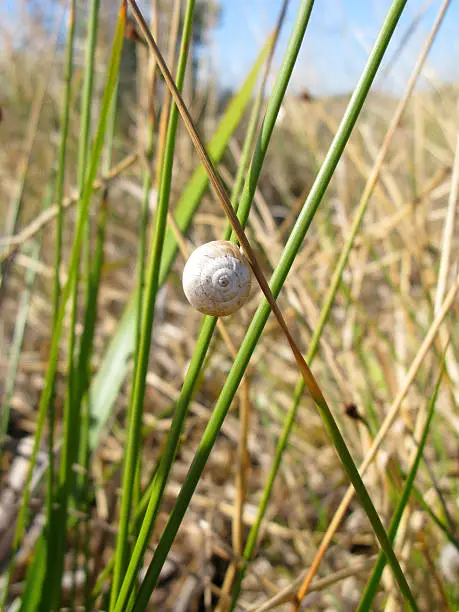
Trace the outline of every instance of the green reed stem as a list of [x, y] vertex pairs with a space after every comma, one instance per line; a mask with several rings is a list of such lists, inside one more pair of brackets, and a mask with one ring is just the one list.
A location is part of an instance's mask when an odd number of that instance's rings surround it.
[[[77, 462], [81, 431], [81, 406], [76, 393], [79, 382], [75, 364], [76, 332], [78, 301], [78, 267], [72, 288], [67, 361], [67, 381], [64, 405], [64, 436], [61, 454], [65, 459], [60, 465], [58, 497], [60, 506], [53, 521], [57, 528], [49, 535], [50, 553], [48, 557], [49, 573], [46, 579], [51, 588], [44, 593], [44, 599], [50, 601], [51, 608], [60, 606], [61, 586], [60, 587], [65, 551], [65, 538], [67, 519], [68, 495], [72, 493], [76, 481], [75, 474], [67, 468]], [[81, 115], [78, 160], [78, 186], [80, 199], [83, 193], [87, 162], [90, 128], [95, 50], [99, 4], [98, 0], [92, 0], [88, 28], [83, 92], [81, 106]], [[89, 237], [86, 232], [84, 243], [86, 254], [88, 251]], [[82, 198], [78, 206], [83, 207]]]
[[[60, 293], [61, 289], [60, 282], [60, 270], [62, 258], [63, 214], [63, 203], [68, 135], [69, 129], [69, 119], [71, 100], [71, 87], [73, 72], [73, 58], [76, 16], [76, 0], [72, 0], [69, 8], [68, 25], [68, 38], [65, 63], [64, 101], [61, 116], [61, 124], [57, 174], [56, 181], [56, 202], [58, 210], [56, 224], [55, 268], [53, 294], [53, 330], [55, 326], [58, 314]], [[51, 491], [54, 475], [52, 455], [54, 444], [54, 389], [49, 407], [49, 455], [49, 487]]]
[[[122, 496], [113, 580], [110, 602], [110, 610], [114, 610], [127, 562], [127, 551], [135, 469], [139, 450], [140, 429], [151, 341], [154, 319], [156, 299], [159, 286], [160, 269], [163, 244], [167, 222], [176, 134], [178, 122], [178, 114], [175, 104], [171, 109], [167, 133], [155, 221], [149, 261], [146, 277], [145, 300], [142, 316], [142, 330], [132, 400], [128, 430], [125, 460], [123, 465]], [[195, 0], [188, 0], [184, 21], [181, 46], [177, 70], [177, 86], [181, 89], [183, 85], [192, 29]]]

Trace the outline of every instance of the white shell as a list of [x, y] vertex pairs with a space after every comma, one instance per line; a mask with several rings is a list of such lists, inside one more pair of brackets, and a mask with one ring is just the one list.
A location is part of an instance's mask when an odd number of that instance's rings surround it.
[[228, 241], [213, 241], [202, 245], [193, 252], [186, 263], [183, 274], [182, 282], [185, 294], [192, 307], [205, 314], [217, 316], [224, 316], [234, 313], [246, 303], [249, 297], [251, 286], [251, 270], [247, 260], [241, 251], [235, 244]]

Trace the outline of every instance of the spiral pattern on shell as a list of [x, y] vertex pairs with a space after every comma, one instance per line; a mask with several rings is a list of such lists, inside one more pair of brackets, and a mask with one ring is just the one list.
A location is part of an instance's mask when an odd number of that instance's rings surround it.
[[247, 260], [239, 248], [234, 244], [228, 241], [212, 241], [197, 248], [190, 256], [185, 266], [182, 279], [184, 292], [191, 305], [199, 311], [205, 314], [217, 316], [224, 316], [234, 313], [248, 300], [251, 287], [251, 270]]

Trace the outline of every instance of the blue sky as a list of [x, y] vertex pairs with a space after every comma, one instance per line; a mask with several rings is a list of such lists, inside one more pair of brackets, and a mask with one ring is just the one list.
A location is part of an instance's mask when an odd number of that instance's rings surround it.
[[[316, 0], [298, 61], [291, 80], [291, 90], [307, 89], [317, 95], [349, 92], [355, 85], [392, 0]], [[212, 57], [213, 70], [222, 88], [235, 88], [242, 82], [268, 34], [275, 25], [283, 0], [212, 0], [221, 6], [221, 20], [211, 34], [211, 48], [203, 52], [208, 58]], [[408, 0], [407, 4], [385, 58], [385, 63], [376, 80], [375, 86], [398, 94], [402, 89], [439, 10], [443, 0]], [[459, 81], [459, 0], [452, 0], [448, 11], [424, 69], [424, 78], [420, 80], [421, 86], [430, 85], [432, 77], [441, 81]], [[277, 50], [274, 68], [278, 67], [287, 43], [298, 8], [300, 0], [291, 0]], [[383, 78], [385, 64], [390, 61], [400, 41], [415, 18], [421, 14], [421, 20], [408, 44], [387, 77]], [[17, 7], [15, 0], [0, 0], [0, 16], [4, 19], [15, 14]], [[139, 5], [145, 9], [150, 0], [139, 0]], [[102, 4], [118, 0], [101, 0]]]
[[[353, 88], [364, 65], [368, 53], [390, 5], [390, 0], [316, 0], [298, 63], [292, 78], [292, 88], [299, 89], [304, 87], [316, 94], [323, 94], [345, 92]], [[283, 0], [219, 0], [222, 11], [220, 23], [213, 33], [213, 43], [216, 54], [216, 69], [222, 86], [233, 87], [242, 81], [270, 29], [274, 26]], [[417, 56], [441, 6], [441, 0], [409, 0], [386, 55], [386, 61], [391, 58], [400, 41], [415, 17], [422, 13], [420, 24], [389, 75], [383, 80], [376, 81], [377, 86], [392, 91], [400, 91], [416, 60]], [[425, 76], [446, 80], [459, 80], [459, 0], [452, 1], [426, 65]], [[278, 66], [296, 15], [300, 0], [291, 0], [278, 47], [276, 62]]]

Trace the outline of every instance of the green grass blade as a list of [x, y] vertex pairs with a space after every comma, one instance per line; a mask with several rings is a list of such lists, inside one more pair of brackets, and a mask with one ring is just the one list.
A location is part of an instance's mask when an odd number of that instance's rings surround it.
[[[160, 268], [167, 221], [171, 188], [176, 135], [178, 123], [178, 110], [173, 104], [170, 114], [165, 145], [153, 236], [150, 252], [150, 260], [146, 275], [145, 295], [142, 316], [142, 330], [135, 374], [134, 388], [129, 414], [129, 419], [125, 457], [123, 465], [122, 495], [113, 580], [110, 601], [110, 610], [114, 609], [121, 585], [122, 578], [127, 566], [127, 558], [129, 527], [132, 505], [134, 476], [141, 447], [140, 442], [140, 432], [145, 392], [157, 293], [160, 285]], [[183, 88], [192, 30], [195, 0], [188, 0], [185, 16], [176, 79], [178, 89]]]
[[[84, 331], [81, 345], [78, 371], [80, 371], [77, 401], [82, 402], [82, 411], [80, 445], [79, 452], [79, 464], [84, 470], [77, 475], [77, 500], [79, 508], [85, 516], [89, 517], [90, 507], [90, 499], [89, 482], [90, 468], [88, 438], [90, 426], [89, 417], [89, 407], [91, 399], [88, 390], [90, 378], [90, 366], [93, 349], [101, 275], [104, 261], [104, 247], [108, 202], [108, 189], [103, 196], [99, 216], [94, 263], [89, 286], [88, 301], [84, 326]], [[90, 555], [89, 546], [90, 540], [89, 521], [85, 519], [83, 531], [83, 549], [85, 560], [85, 602], [86, 610], [90, 610]], [[75, 559], [78, 560], [78, 547], [75, 543]], [[81, 523], [77, 523], [78, 536], [80, 531]], [[117, 100], [115, 96], [112, 102]]]
[[92, 0], [89, 12], [89, 17], [84, 67], [85, 65], [83, 90], [81, 104], [80, 134], [78, 152], [78, 184], [80, 189], [84, 187], [87, 165], [87, 158], [90, 139], [90, 134], [91, 112], [93, 89], [95, 53], [97, 36], [99, 7], [100, 0]]
[[[104, 247], [109, 195], [109, 187], [103, 190], [98, 218], [96, 243], [95, 247], [94, 260], [88, 282], [88, 294], [77, 368], [76, 402], [81, 403], [81, 428], [80, 443], [78, 451], [78, 463], [83, 469], [77, 475], [77, 485], [75, 493], [77, 508], [86, 517], [90, 515], [90, 493], [89, 489], [90, 467], [88, 442], [90, 426], [90, 414], [89, 407], [91, 399], [88, 391], [91, 374], [91, 362], [97, 318], [97, 311], [102, 271], [104, 263]], [[89, 522], [87, 519], [82, 522], [77, 522], [75, 526], [74, 551], [74, 566], [78, 569], [78, 557], [81, 542], [83, 548], [85, 573], [84, 598], [86, 610], [91, 610], [91, 582], [92, 578], [90, 569], [90, 533]], [[102, 171], [107, 174], [111, 165], [112, 152], [117, 120], [118, 90], [117, 84], [111, 101], [109, 115], [109, 125], [106, 136], [106, 142], [102, 165]]]
[[[67, 384], [64, 413], [64, 418], [70, 421], [64, 425], [66, 431], [72, 432], [71, 441], [64, 439], [63, 454], [68, 453], [67, 461], [70, 465], [77, 462], [80, 443], [80, 436], [85, 435], [82, 431], [82, 409], [80, 389], [85, 384], [81, 379], [81, 358], [85, 356], [84, 350], [80, 348], [80, 362], [76, 365], [76, 333], [79, 281], [79, 269], [77, 269], [73, 290], [71, 310], [71, 318], [69, 328], [67, 375]], [[84, 188], [91, 131], [91, 118], [95, 65], [95, 58], [100, 0], [91, 0], [89, 11], [89, 19], [86, 40], [83, 89], [81, 100], [81, 114], [78, 150], [78, 188], [81, 196]], [[89, 257], [90, 243], [89, 219], [85, 224], [83, 243], [84, 270], [86, 275], [86, 312], [90, 308], [91, 274]], [[67, 488], [72, 491], [76, 480], [75, 475], [70, 474], [71, 482], [67, 482]], [[87, 344], [88, 330], [85, 329], [83, 340]], [[79, 207], [83, 206], [83, 200], [79, 199]]]
[[[428, 412], [426, 420], [413, 462], [405, 482], [402, 493], [399, 500], [388, 530], [388, 536], [391, 543], [394, 541], [403, 514], [409, 499], [428, 435], [431, 422], [434, 414], [435, 406], [444, 372], [444, 363], [443, 361], [432, 398], [430, 399]], [[384, 552], [381, 551], [378, 558], [372, 573], [368, 581], [358, 607], [358, 612], [363, 612], [371, 609], [372, 603], [377, 591], [382, 574], [387, 561]]]
[[[54, 279], [53, 296], [53, 330], [56, 325], [58, 314], [61, 288], [60, 283], [60, 269], [62, 257], [63, 211], [63, 196], [65, 176], [71, 94], [71, 83], [73, 71], [73, 58], [76, 14], [75, 1], [72, 1], [69, 10], [68, 38], [65, 65], [65, 77], [64, 100], [61, 116], [61, 129], [58, 160], [58, 167], [56, 181], [56, 196], [58, 211], [56, 223], [56, 245]], [[55, 513], [53, 506], [55, 493], [54, 488], [55, 483], [54, 462], [54, 441], [55, 423], [54, 396], [54, 380], [49, 404], [47, 409], [48, 415], [48, 453], [49, 461], [47, 475], [47, 524], [53, 524]], [[51, 555], [47, 553], [47, 574], [54, 571], [57, 565], [53, 566], [56, 560]], [[47, 544], [49, 550], [53, 549], [54, 532], [50, 532]], [[45, 590], [47, 594], [51, 595], [53, 588]]]
[[[381, 151], [364, 189], [352, 225], [350, 232], [333, 273], [331, 282], [327, 293], [307, 351], [306, 360], [308, 364], [312, 363], [319, 347], [319, 343], [338, 291], [344, 270], [378, 178], [391, 141], [411, 95], [423, 65], [440, 26], [446, 10], [442, 7], [432, 30], [409, 79], [406, 90], [399, 103], [386, 134]], [[275, 459], [265, 487], [256, 520], [250, 531], [244, 551], [244, 559], [239, 568], [235, 582], [232, 603], [233, 609], [241, 588], [248, 561], [251, 557], [255, 548], [261, 523], [266, 510], [275, 478], [295, 420], [296, 414], [305, 386], [304, 380], [300, 377], [295, 389], [292, 404], [285, 420], [283, 431], [276, 447]]]
[[[102, 431], [108, 420], [113, 406], [125, 377], [130, 359], [135, 347], [135, 328], [137, 292], [135, 292], [130, 299], [112, 340], [108, 347], [99, 370], [92, 383], [91, 392], [91, 428], [89, 436], [89, 444], [91, 452], [97, 448]], [[235, 130], [239, 124], [248, 105], [261, 68], [269, 50], [269, 40], [260, 53], [239, 91], [230, 102], [209, 145], [209, 153], [216, 164], [220, 161]], [[181, 196], [174, 213], [175, 222], [183, 233], [187, 230], [204, 194], [208, 187], [208, 178], [204, 169], [200, 166], [193, 174]], [[161, 264], [160, 285], [164, 282], [176, 257], [178, 246], [173, 232], [168, 229], [165, 238]]]
[[48, 544], [46, 538], [42, 535], [39, 539], [35, 547], [34, 552], [35, 556], [27, 571], [25, 583], [25, 588], [21, 598], [20, 612], [31, 612], [39, 609], [42, 596], [42, 591], [47, 567], [46, 563], [48, 550]]
[[[206, 429], [167, 525], [148, 570], [145, 580], [140, 590], [136, 608], [140, 609], [147, 600], [156, 583], [161, 568], [174, 539], [221, 426], [269, 315], [269, 304], [264, 300], [255, 315], [226, 381]], [[272, 277], [271, 289], [275, 297], [278, 295], [331, 178], [362, 107], [372, 82], [402, 11], [407, 2], [399, 1], [392, 4], [366, 66], [352, 97], [340, 126], [297, 222], [288, 241], [279, 264]], [[415, 605], [408, 586], [398, 563], [388, 542], [385, 532], [336, 425], [327, 406], [322, 405], [318, 407], [351, 479], [358, 492], [361, 501], [388, 556], [404, 595]]]
[[62, 256], [63, 212], [63, 204], [67, 147], [69, 128], [69, 121], [71, 101], [71, 87], [73, 71], [73, 61], [76, 15], [76, 0], [72, 0], [69, 10], [68, 25], [68, 37], [65, 64], [65, 75], [64, 98], [63, 106], [61, 114], [61, 124], [57, 174], [56, 181], [56, 202], [58, 209], [56, 224], [56, 242], [55, 265], [54, 294], [54, 321], [57, 316], [60, 292], [60, 279], [59, 274]]
[[[149, 212], [151, 189], [153, 185], [152, 176], [148, 168], [143, 170], [143, 194], [140, 211], [138, 230], [139, 234], [139, 238], [137, 258], [137, 264], [138, 270], [137, 275], [138, 281], [135, 329], [135, 342], [133, 368], [133, 381], [135, 378], [135, 374], [141, 341], [142, 317], [144, 298], [145, 276], [145, 268], [147, 256], [147, 232], [149, 225]], [[153, 73], [150, 86], [148, 108], [146, 120], [146, 142], [147, 140], [145, 155], [148, 164], [151, 164], [153, 159], [154, 139], [155, 134], [154, 130], [155, 122], [153, 108], [154, 84], [154, 77], [155, 73]], [[137, 470], [141, 471], [141, 463], [139, 460]], [[134, 391], [134, 386], [132, 383], [131, 388], [131, 396]], [[128, 405], [132, 406], [132, 396]], [[162, 112], [166, 112], [164, 108]]]
[[[81, 194], [85, 180], [91, 132], [91, 117], [93, 98], [96, 46], [98, 33], [100, 0], [91, 0], [89, 8], [89, 19], [86, 40], [83, 89], [81, 104], [81, 114], [78, 153], [78, 185]], [[90, 287], [91, 263], [90, 226], [88, 220], [83, 241], [83, 251], [82, 255], [84, 272], [86, 276], [86, 302], [89, 297]], [[77, 406], [72, 409], [76, 412], [75, 419], [75, 428], [81, 429], [77, 398], [70, 398]], [[70, 328], [71, 338], [69, 349], [69, 357], [73, 359], [74, 325]], [[70, 390], [72, 390], [71, 374], [74, 367], [69, 367], [69, 376]], [[74, 292], [78, 292], [78, 279], [74, 287]], [[76, 314], [76, 295], [75, 297], [75, 316]]]

